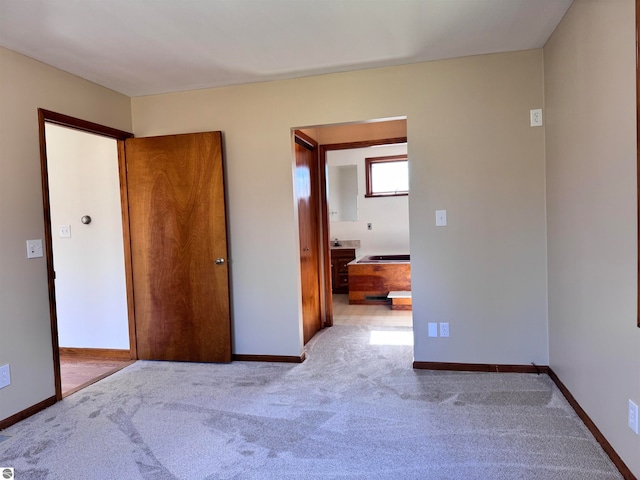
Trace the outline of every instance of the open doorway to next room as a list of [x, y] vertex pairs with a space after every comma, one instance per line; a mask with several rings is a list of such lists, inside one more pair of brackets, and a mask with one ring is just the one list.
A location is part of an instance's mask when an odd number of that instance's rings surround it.
[[55, 276], [55, 302], [60, 362], [62, 397], [67, 396], [131, 363], [124, 257], [117, 144], [117, 140], [46, 122], [45, 127], [47, 174], [53, 261]]
[[408, 163], [406, 118], [343, 125], [327, 125], [300, 129], [318, 143], [319, 163], [326, 192], [321, 201], [325, 210], [322, 228], [325, 255], [329, 257], [329, 266], [324, 268], [325, 285], [330, 284], [325, 298], [333, 325], [365, 325], [375, 327], [412, 327], [408, 195]]

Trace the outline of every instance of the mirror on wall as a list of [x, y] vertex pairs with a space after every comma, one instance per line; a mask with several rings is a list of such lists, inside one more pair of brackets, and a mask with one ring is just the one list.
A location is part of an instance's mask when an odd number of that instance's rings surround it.
[[358, 221], [358, 190], [357, 169], [357, 165], [341, 165], [339, 166], [328, 166], [329, 203], [328, 208], [330, 221]]

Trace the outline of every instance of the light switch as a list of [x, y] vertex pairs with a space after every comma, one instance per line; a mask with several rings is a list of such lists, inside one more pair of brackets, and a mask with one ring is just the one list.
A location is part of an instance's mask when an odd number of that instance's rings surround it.
[[27, 248], [27, 258], [34, 258], [43, 257], [42, 239], [37, 239], [35, 240], [26, 240]]
[[437, 210], [436, 213], [436, 226], [446, 226], [447, 224], [446, 210]]
[[428, 336], [431, 337], [438, 337], [438, 324], [434, 322], [429, 322], [428, 325]]
[[59, 234], [61, 238], [70, 238], [71, 236], [71, 232], [70, 225], [60, 225], [59, 228]]

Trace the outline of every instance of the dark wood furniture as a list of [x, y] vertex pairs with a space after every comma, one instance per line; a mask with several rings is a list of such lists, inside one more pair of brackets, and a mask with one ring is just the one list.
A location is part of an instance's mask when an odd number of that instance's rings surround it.
[[349, 304], [390, 304], [391, 302], [388, 296], [389, 292], [394, 291], [411, 291], [411, 269], [410, 262], [382, 262], [378, 263], [357, 263], [350, 265], [348, 269], [349, 279]]
[[349, 293], [349, 280], [347, 264], [355, 259], [355, 248], [332, 248], [331, 251], [332, 293]]

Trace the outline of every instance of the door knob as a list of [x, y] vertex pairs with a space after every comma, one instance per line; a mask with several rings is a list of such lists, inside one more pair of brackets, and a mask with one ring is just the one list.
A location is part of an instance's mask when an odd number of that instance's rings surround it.
[[221, 265], [225, 263], [225, 259], [223, 258], [218, 258], [215, 260], [215, 264], [217, 265]]
[[309, 247], [305, 247], [304, 250], [305, 252], [309, 252], [310, 250], [310, 248]]

